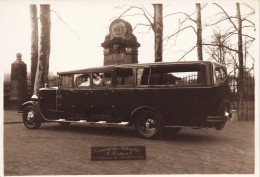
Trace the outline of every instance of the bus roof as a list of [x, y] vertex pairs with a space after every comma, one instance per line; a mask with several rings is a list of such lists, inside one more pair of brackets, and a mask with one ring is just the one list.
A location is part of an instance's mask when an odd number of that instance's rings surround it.
[[83, 73], [96, 72], [100, 72], [111, 71], [115, 68], [129, 68], [134, 67], [132, 68], [141, 67], [160, 66], [177, 65], [195, 64], [200, 64], [213, 65], [223, 67], [225, 67], [221, 65], [221, 64], [209, 61], [184, 61], [180, 62], [158, 62], [150, 63], [132, 64], [125, 64], [111, 65], [96, 67], [84, 69], [67, 71], [63, 72], [58, 72], [57, 74], [61, 75], [68, 74], [76, 74]]

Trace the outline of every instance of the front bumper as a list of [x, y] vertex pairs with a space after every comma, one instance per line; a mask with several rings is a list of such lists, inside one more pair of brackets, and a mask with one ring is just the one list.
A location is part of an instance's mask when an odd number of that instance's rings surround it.
[[[207, 122], [223, 122], [223, 116], [207, 116]], [[230, 112], [228, 116], [230, 119], [232, 116], [232, 115]]]
[[207, 116], [207, 122], [222, 122], [223, 121], [223, 117], [221, 116]]

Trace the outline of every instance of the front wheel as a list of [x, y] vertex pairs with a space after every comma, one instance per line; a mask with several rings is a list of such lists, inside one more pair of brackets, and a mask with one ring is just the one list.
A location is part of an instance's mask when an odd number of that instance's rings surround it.
[[41, 123], [41, 117], [39, 113], [38, 112], [35, 107], [31, 106], [27, 106], [29, 107], [25, 108], [23, 115], [23, 122], [25, 126], [29, 129], [36, 129], [40, 127]]
[[160, 133], [161, 129], [161, 127], [159, 115], [154, 112], [150, 111], [144, 111], [140, 113], [139, 113], [137, 117], [136, 118], [135, 124], [135, 128], [138, 134], [142, 136], [144, 138], [148, 139], [152, 139], [156, 138]]

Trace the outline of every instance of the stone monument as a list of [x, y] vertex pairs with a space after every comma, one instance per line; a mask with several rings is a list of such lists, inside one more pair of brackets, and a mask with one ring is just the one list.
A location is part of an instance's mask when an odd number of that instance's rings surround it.
[[140, 45], [137, 41], [136, 37], [132, 34], [132, 26], [127, 22], [121, 19], [115, 19], [111, 24], [109, 28], [109, 35], [105, 36], [105, 40], [101, 45], [104, 49], [104, 65], [123, 64], [139, 63], [138, 62], [138, 47], [140, 47]]
[[28, 97], [27, 92], [27, 68], [26, 64], [22, 61], [22, 55], [19, 53], [17, 53], [16, 57], [17, 57], [16, 61], [12, 63], [11, 68], [11, 73], [10, 92], [10, 96], [9, 101], [12, 106], [19, 107], [27, 98]]

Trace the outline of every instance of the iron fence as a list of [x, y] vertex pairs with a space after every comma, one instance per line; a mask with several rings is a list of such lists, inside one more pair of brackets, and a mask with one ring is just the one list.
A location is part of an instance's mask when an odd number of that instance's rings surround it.
[[240, 105], [239, 102], [238, 83], [238, 77], [230, 77], [229, 85], [232, 93], [232, 101], [233, 109], [237, 110], [238, 112], [238, 118], [241, 120], [253, 120], [255, 116], [255, 78], [254, 76], [246, 75], [244, 77], [243, 83], [241, 87], [243, 91], [243, 97]]

